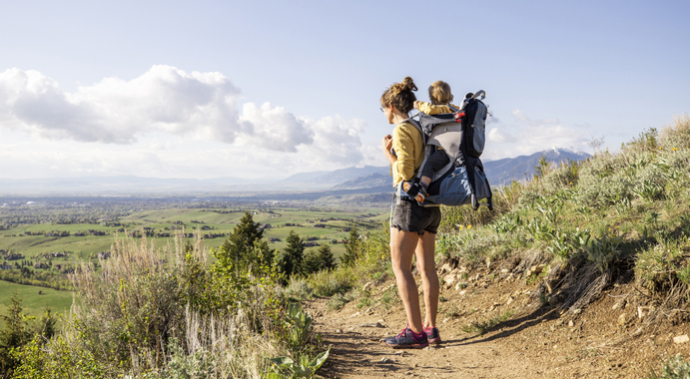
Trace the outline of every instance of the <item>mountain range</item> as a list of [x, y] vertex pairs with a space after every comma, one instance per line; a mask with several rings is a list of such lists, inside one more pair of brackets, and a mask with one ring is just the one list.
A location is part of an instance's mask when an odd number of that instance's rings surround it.
[[[391, 186], [390, 168], [386, 166], [364, 166], [325, 171], [299, 173], [277, 181], [268, 178], [261, 180], [251, 180], [229, 177], [202, 180], [194, 179], [166, 179], [129, 176], [66, 178], [21, 179], [0, 179], [0, 195], [70, 195], [177, 194], [207, 194], [233, 196], [239, 195], [256, 200], [264, 197], [302, 200], [332, 195], [375, 193], [390, 191]], [[589, 154], [570, 149], [554, 148], [529, 155], [484, 162], [485, 171], [493, 187], [497, 187], [508, 183], [513, 180], [520, 180], [531, 177], [535, 172], [535, 167], [543, 155], [549, 162], [556, 162], [572, 160], [579, 161], [589, 158]]]
[[[563, 148], [553, 148], [543, 151], [528, 155], [502, 159], [493, 161], [483, 162], [485, 172], [492, 187], [498, 187], [509, 183], [514, 180], [519, 181], [532, 177], [536, 172], [535, 166], [539, 164], [541, 157], [545, 157], [547, 161], [555, 163], [571, 161], [580, 161], [588, 159], [591, 155], [573, 149]], [[333, 190], [356, 189], [380, 187], [387, 184], [390, 185], [391, 179], [389, 176], [389, 167], [382, 167], [380, 170], [368, 175], [358, 177], [345, 181], [338, 185], [332, 187]]]

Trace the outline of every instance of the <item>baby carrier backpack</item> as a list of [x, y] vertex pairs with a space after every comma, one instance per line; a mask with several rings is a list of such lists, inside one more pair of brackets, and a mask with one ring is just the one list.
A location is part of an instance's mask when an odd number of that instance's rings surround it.
[[[435, 171], [427, 191], [428, 195], [422, 206], [438, 206], [442, 204], [452, 206], [471, 204], [476, 211], [481, 204], [487, 205], [489, 209], [493, 211], [492, 192], [484, 171], [483, 164], [479, 158], [484, 150], [485, 140], [485, 123], [487, 115], [487, 107], [482, 101], [485, 97], [485, 91], [479, 91], [473, 94], [467, 94], [460, 109], [447, 105], [455, 113], [430, 115], [419, 112], [417, 120], [412, 119], [412, 124], [419, 129], [423, 137], [425, 145], [425, 159], [418, 172], [420, 177], [423, 168], [431, 152], [439, 147], [448, 155], [449, 163], [439, 170]], [[479, 203], [482, 199], [487, 199], [487, 203]]]

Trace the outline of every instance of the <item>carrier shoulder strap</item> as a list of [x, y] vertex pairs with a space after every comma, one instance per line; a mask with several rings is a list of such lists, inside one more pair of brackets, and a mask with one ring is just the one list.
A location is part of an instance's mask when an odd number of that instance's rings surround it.
[[410, 118], [404, 121], [408, 121], [419, 131], [423, 138], [424, 138], [424, 133], [421, 126], [418, 121], [413, 119], [414, 118]]

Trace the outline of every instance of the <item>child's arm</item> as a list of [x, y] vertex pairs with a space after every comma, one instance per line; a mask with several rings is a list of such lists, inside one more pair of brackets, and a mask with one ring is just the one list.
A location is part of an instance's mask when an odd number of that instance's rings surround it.
[[435, 105], [422, 101], [417, 101], [415, 107], [421, 112], [430, 115], [448, 113], [453, 112], [447, 106], [443, 105]]

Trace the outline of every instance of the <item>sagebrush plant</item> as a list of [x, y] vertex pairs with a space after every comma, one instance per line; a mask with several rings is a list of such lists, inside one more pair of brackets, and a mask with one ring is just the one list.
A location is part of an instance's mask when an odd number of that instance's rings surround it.
[[551, 164], [542, 159], [537, 168], [537, 175], [524, 183], [513, 183], [505, 193], [516, 193], [506, 207], [492, 213], [472, 211], [470, 207], [444, 208], [443, 223], [446, 228], [439, 236], [437, 247], [441, 257], [481, 263], [485, 257], [500, 258], [512, 255], [526, 259], [525, 252], [543, 252], [542, 259], [559, 261], [553, 268], [562, 271], [559, 282], [566, 292], [563, 307], [581, 307], [596, 296], [623, 269], [634, 268], [636, 278], [642, 287], [658, 295], [674, 292], [679, 300], [690, 292], [690, 268], [681, 252], [690, 250], [687, 237], [690, 233], [690, 176], [687, 169], [690, 165], [690, 116], [676, 117], [675, 124], [662, 130], [650, 129], [623, 146], [619, 152], [599, 151], [586, 161]]
[[124, 375], [155, 378], [263, 378], [271, 368], [270, 357], [310, 354], [306, 350], [311, 343], [311, 324], [305, 323], [300, 310], [289, 308], [279, 285], [280, 274], [272, 267], [235, 269], [230, 262], [227, 266], [208, 265], [202, 239], [197, 237], [195, 244], [184, 244], [182, 236], [177, 236], [174, 246], [157, 249], [145, 240], [117, 239], [112, 248], [110, 260], [101, 261], [102, 270], [96, 271], [90, 264], [83, 264], [72, 277], [78, 296], [64, 331], [52, 340], [35, 340], [20, 351], [22, 363], [16, 372], [28, 377], [120, 377]]
[[685, 361], [682, 356], [678, 355], [665, 360], [662, 365], [661, 371], [658, 375], [655, 370], [651, 369], [647, 379], [683, 379], [690, 378], [690, 362]]

